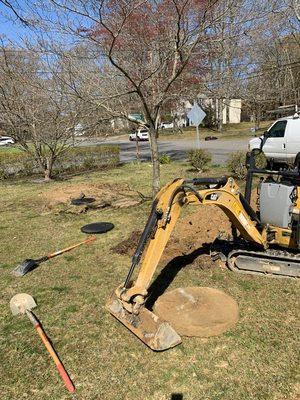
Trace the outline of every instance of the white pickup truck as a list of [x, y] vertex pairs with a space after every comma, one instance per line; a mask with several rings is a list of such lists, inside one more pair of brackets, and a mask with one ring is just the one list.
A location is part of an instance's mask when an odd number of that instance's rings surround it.
[[267, 131], [262, 136], [249, 140], [249, 149], [250, 151], [257, 148], [261, 148], [268, 160], [274, 160], [274, 162], [285, 163], [293, 163], [297, 156], [297, 161], [300, 157], [300, 118], [297, 113], [293, 116], [287, 117], [279, 119], [273, 123]]

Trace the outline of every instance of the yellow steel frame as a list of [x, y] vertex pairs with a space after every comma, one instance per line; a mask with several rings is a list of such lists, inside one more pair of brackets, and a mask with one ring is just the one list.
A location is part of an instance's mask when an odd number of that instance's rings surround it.
[[[150, 284], [160, 259], [176, 223], [180, 215], [183, 205], [188, 204], [211, 205], [215, 205], [221, 208], [228, 217], [232, 223], [239, 231], [244, 239], [255, 243], [263, 248], [267, 248], [267, 230], [271, 227], [266, 227], [261, 231], [257, 229], [257, 223], [251, 219], [241, 203], [240, 196], [240, 190], [233, 178], [228, 178], [227, 183], [222, 187], [196, 190], [198, 194], [201, 198], [201, 202], [193, 191], [186, 189], [176, 194], [172, 203], [171, 210], [168, 209], [169, 203], [175, 190], [184, 184], [184, 179], [177, 179], [160, 190], [156, 198], [158, 202], [157, 209], [162, 218], [158, 221], [158, 225], [155, 234], [150, 240], [143, 257], [138, 275], [136, 281], [130, 288], [126, 289], [121, 287], [117, 289], [116, 294], [126, 309], [131, 312], [138, 313], [139, 308], [145, 301], [147, 294], [147, 290]], [[275, 232], [275, 239], [272, 241], [286, 247], [290, 247], [294, 246], [294, 242], [288, 234], [289, 230], [272, 227]]]

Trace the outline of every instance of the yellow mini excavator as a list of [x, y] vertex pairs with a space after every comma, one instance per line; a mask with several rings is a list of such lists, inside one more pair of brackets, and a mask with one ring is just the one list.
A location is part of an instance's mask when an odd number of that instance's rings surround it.
[[[126, 279], [114, 292], [106, 306], [110, 313], [120, 321], [153, 350], [159, 351], [167, 349], [181, 343], [181, 338], [171, 326], [145, 307], [149, 287], [157, 266], [183, 206], [190, 204], [204, 206], [215, 205], [221, 208], [232, 223], [232, 237], [227, 240], [217, 240], [212, 252], [213, 257], [219, 256], [226, 260], [229, 268], [237, 272], [284, 277], [300, 277], [300, 226], [299, 222], [300, 210], [300, 174], [298, 169], [274, 171], [256, 168], [253, 154], [248, 157], [248, 170], [245, 197], [241, 192], [240, 188], [232, 177], [211, 178], [177, 179], [162, 188], [154, 200], [151, 212], [137, 247]], [[254, 211], [250, 205], [253, 175], [261, 175], [258, 189], [259, 211]], [[136, 279], [132, 280], [134, 271], [139, 265], [139, 270]]]

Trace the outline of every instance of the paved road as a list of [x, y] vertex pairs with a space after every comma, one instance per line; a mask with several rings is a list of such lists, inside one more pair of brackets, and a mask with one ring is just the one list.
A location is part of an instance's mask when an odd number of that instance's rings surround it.
[[[226, 161], [230, 153], [240, 150], [247, 150], [249, 138], [244, 139], [220, 139], [212, 141], [200, 141], [200, 148], [208, 150], [212, 155], [212, 163], [217, 164], [224, 164]], [[168, 140], [159, 140], [159, 150], [160, 154], [168, 154], [174, 160], [186, 160], [188, 150], [195, 148], [195, 140], [186, 140], [182, 139], [178, 140]], [[121, 151], [120, 156], [121, 162], [127, 162], [136, 160], [136, 146], [135, 142], [129, 142], [128, 140], [118, 139], [102, 141], [91, 139], [87, 142], [82, 143], [82, 145], [113, 144], [119, 144]], [[150, 151], [149, 142], [140, 142], [140, 147], [141, 159], [144, 161], [151, 161]]]

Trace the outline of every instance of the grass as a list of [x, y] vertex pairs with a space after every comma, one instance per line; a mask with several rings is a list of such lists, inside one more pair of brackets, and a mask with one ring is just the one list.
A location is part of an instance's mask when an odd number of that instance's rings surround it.
[[[227, 124], [223, 126], [223, 131], [219, 132], [215, 129], [204, 128], [200, 126], [199, 130], [200, 134], [200, 139], [203, 139], [207, 136], [214, 136], [218, 138], [227, 139], [236, 139], [249, 138], [254, 136], [254, 133], [250, 129], [255, 125], [251, 122], [243, 122], [238, 124]], [[166, 139], [170, 140], [171, 138], [178, 139], [191, 139], [195, 138], [196, 132], [196, 127], [188, 127], [183, 129], [183, 133], [173, 133], [173, 130], [170, 129], [161, 131], [160, 134], [160, 140]], [[257, 136], [263, 134], [264, 131], [271, 125], [272, 121], [262, 121], [259, 129], [256, 133]]]
[[0, 147], [0, 155], [3, 154], [10, 154], [21, 153], [23, 152], [21, 148], [19, 146], [15, 145], [13, 146], [4, 146]]
[[[198, 285], [222, 289], [239, 301], [240, 319], [236, 328], [218, 337], [208, 339], [184, 338], [183, 344], [163, 353], [153, 353], [105, 310], [104, 305], [112, 290], [123, 281], [130, 263], [130, 257], [116, 255], [110, 249], [120, 241], [128, 237], [133, 230], [142, 229], [150, 208], [150, 202], [128, 209], [105, 209], [77, 215], [45, 213], [39, 192], [84, 182], [120, 184], [125, 182], [145, 194], [149, 194], [151, 166], [144, 162], [141, 166], [131, 164], [109, 171], [74, 177], [68, 181], [51, 183], [47, 186], [21, 181], [0, 183], [1, 196], [0, 257], [1, 289], [0, 306], [0, 386], [1, 400], [33, 399], [142, 400], [200, 399], [205, 400], [267, 400], [297, 399], [297, 362], [299, 331], [297, 320], [299, 289], [298, 283], [288, 279], [272, 279], [235, 274], [223, 269], [204, 270], [186, 267], [179, 272], [171, 287]], [[11, 297], [18, 292], [26, 292], [34, 296], [38, 305], [36, 312], [76, 385], [76, 394], [72, 396], [68, 394], [60, 380], [54, 366], [26, 317], [12, 317], [8, 305]], [[99, 237], [96, 242], [41, 265], [33, 272], [17, 279], [11, 275], [10, 270], [25, 258], [35, 258], [83, 239], [80, 226], [98, 220], [114, 222], [115, 229]], [[178, 176], [191, 176], [187, 165], [181, 162], [162, 166], [162, 179], [164, 183]], [[224, 171], [220, 168], [216, 168], [206, 174], [221, 175]]]

